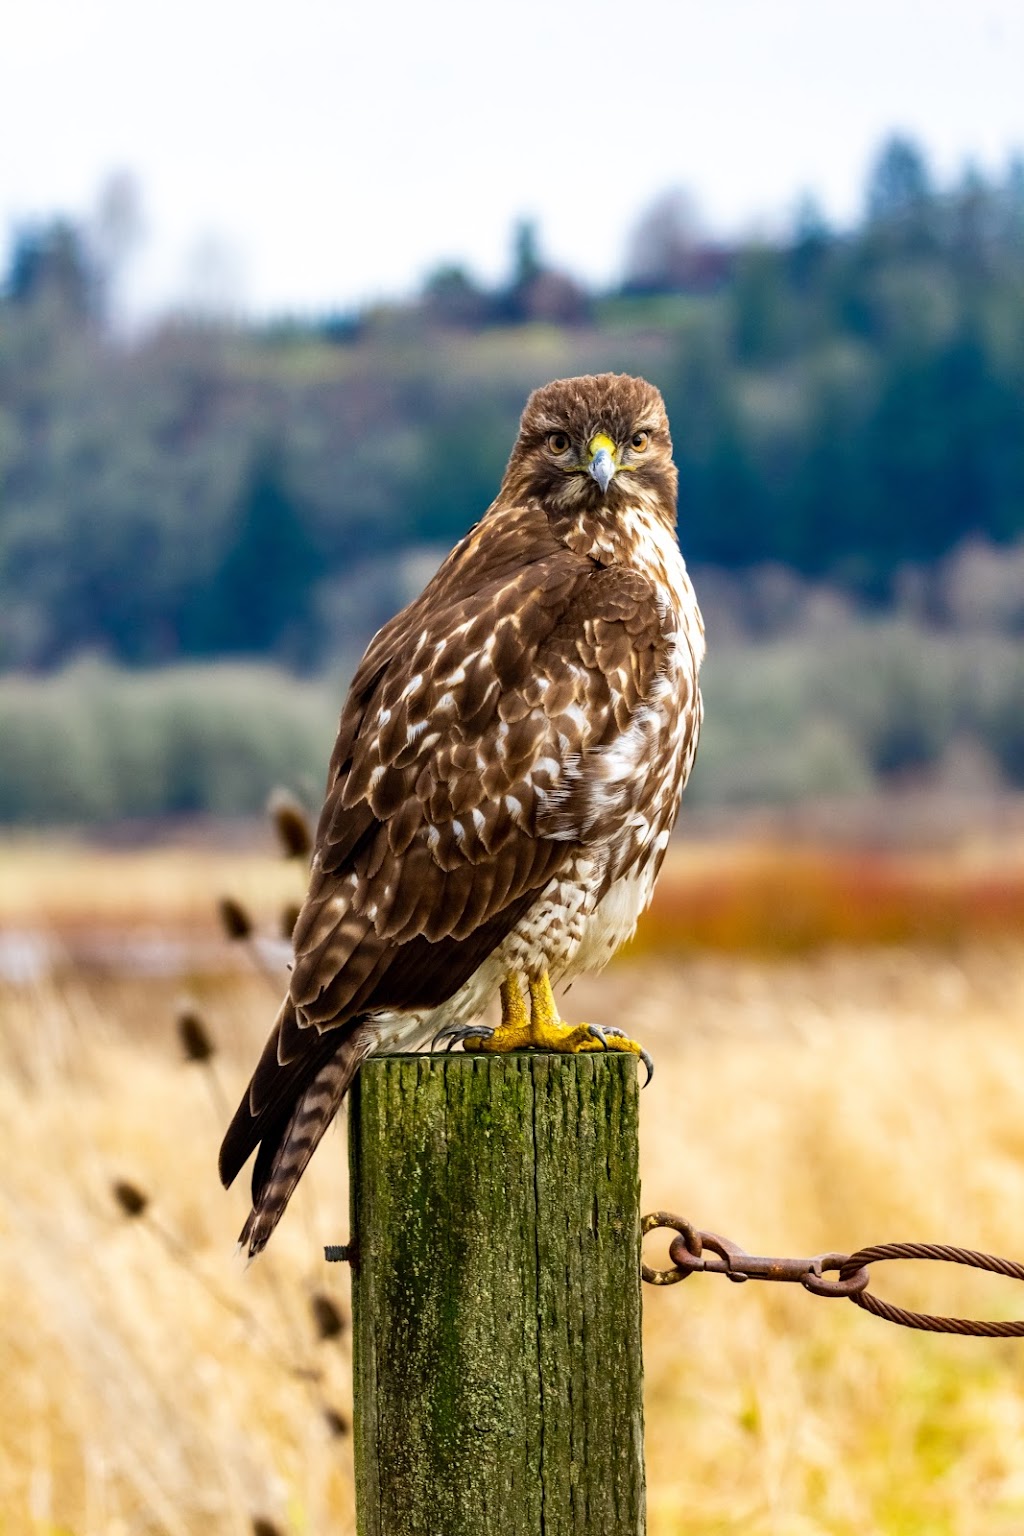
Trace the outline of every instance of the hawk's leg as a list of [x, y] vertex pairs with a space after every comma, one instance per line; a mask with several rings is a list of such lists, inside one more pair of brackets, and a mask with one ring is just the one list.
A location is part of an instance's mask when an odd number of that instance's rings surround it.
[[496, 1029], [476, 1024], [444, 1028], [433, 1038], [432, 1049], [441, 1041], [447, 1040], [449, 1054], [455, 1045], [462, 1043], [467, 1051], [481, 1050], [507, 1052], [533, 1044], [530, 1035], [530, 1016], [525, 1004], [518, 979], [510, 973], [500, 986], [501, 1020]]
[[652, 1059], [642, 1047], [619, 1030], [583, 1023], [573, 1026], [561, 1020], [553, 995], [547, 971], [529, 982], [530, 1011], [526, 1007], [517, 977], [508, 975], [500, 988], [502, 1015], [500, 1025], [489, 1035], [462, 1035], [464, 1047], [468, 1051], [503, 1052], [527, 1048], [566, 1053], [607, 1050], [627, 1051], [640, 1056], [647, 1068], [649, 1081], [653, 1071]]
[[507, 1052], [537, 1044], [532, 1036], [530, 1013], [526, 1006], [517, 976], [508, 974], [500, 986], [501, 1019], [497, 1028], [484, 1034], [478, 1032], [479, 1027], [467, 1026], [455, 1033], [467, 1051]]

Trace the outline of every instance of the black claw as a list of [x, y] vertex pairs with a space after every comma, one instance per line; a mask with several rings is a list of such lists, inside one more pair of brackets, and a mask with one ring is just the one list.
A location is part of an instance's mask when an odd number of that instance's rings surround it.
[[616, 1027], [590, 1024], [587, 1031], [601, 1043], [603, 1049], [609, 1050], [608, 1039], [612, 1037], [626, 1038], [625, 1031]]
[[487, 1026], [474, 1026], [443, 1029], [436, 1034], [431, 1043], [431, 1052], [435, 1051], [440, 1041], [448, 1040], [445, 1052], [449, 1055], [457, 1045], [470, 1038], [488, 1038], [495, 1032]]
[[[604, 1050], [609, 1050], [608, 1039], [613, 1037], [628, 1038], [626, 1031], [616, 1027], [595, 1025], [591, 1024], [588, 1028], [589, 1033], [600, 1042]], [[645, 1082], [641, 1085], [644, 1089], [650, 1082], [654, 1073], [654, 1061], [648, 1052], [641, 1048], [638, 1055], [645, 1066], [646, 1072]]]

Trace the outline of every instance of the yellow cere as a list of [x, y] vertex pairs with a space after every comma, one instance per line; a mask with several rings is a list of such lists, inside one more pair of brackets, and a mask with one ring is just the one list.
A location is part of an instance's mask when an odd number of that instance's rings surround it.
[[598, 433], [591, 440], [588, 446], [588, 452], [591, 462], [602, 449], [607, 450], [614, 463], [618, 462], [616, 445], [606, 434]]

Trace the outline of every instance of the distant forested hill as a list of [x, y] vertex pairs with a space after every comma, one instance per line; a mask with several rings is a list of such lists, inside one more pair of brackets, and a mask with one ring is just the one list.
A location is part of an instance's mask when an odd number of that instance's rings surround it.
[[739, 571], [774, 561], [883, 607], [912, 567], [927, 569], [969, 539], [1005, 545], [1024, 536], [1024, 166], [993, 183], [969, 174], [954, 188], [935, 189], [915, 146], [896, 139], [879, 155], [858, 229], [834, 233], [808, 207], [787, 238], [725, 248], [695, 234], [678, 202], [665, 198], [637, 230], [622, 287], [598, 296], [544, 265], [529, 227], [519, 231], [513, 275], [500, 291], [485, 291], [457, 267], [434, 274], [417, 302], [324, 322], [250, 327], [178, 319], [126, 344], [104, 324], [104, 278], [83, 231], [63, 221], [21, 231], [0, 300], [0, 669], [50, 669], [94, 652], [131, 666], [213, 656], [253, 656], [309, 671], [354, 647], [418, 584], [433, 558], [481, 514], [495, 490], [527, 389], [557, 375], [608, 368], [643, 372], [663, 389], [669, 405], [681, 478], [681, 542], [691, 562]]

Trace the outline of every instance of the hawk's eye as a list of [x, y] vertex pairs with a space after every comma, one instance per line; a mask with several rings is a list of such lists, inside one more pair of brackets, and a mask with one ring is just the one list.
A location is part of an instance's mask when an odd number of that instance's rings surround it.
[[631, 446], [634, 451], [638, 453], [644, 452], [649, 445], [650, 435], [647, 431], [639, 431], [634, 433], [631, 439]]
[[555, 455], [562, 455], [570, 448], [570, 440], [566, 433], [560, 431], [556, 431], [548, 434], [546, 441], [548, 449]]

